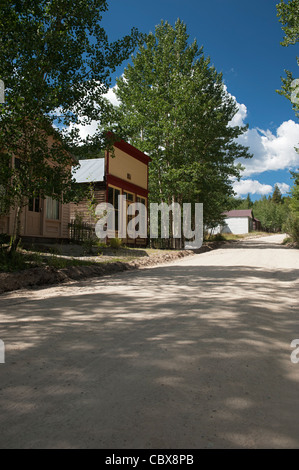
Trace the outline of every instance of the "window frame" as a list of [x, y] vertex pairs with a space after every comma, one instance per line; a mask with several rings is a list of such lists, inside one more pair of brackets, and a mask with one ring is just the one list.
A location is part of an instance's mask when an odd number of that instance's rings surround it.
[[[53, 197], [47, 196], [46, 197], [46, 219], [49, 220], [54, 220], [59, 221], [60, 219], [61, 212], [60, 207], [60, 202], [56, 199], [51, 198]], [[49, 203], [51, 203], [51, 207], [49, 207]], [[55, 202], [55, 206], [54, 204]]]
[[[115, 186], [109, 185], [108, 188], [108, 192], [107, 197], [108, 203], [112, 204], [114, 209], [114, 214], [115, 220], [114, 218], [115, 228], [115, 232], [119, 232], [118, 220], [119, 216], [119, 209], [120, 209], [118, 205], [118, 196], [121, 196], [121, 188], [119, 188]], [[113, 191], [112, 196], [112, 201], [111, 203], [111, 199], [109, 196], [109, 191], [111, 190]], [[117, 192], [118, 194], [115, 193]]]

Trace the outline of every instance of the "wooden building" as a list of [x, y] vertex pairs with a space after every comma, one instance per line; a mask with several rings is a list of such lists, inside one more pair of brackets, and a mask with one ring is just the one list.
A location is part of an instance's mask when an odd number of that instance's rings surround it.
[[[28, 204], [22, 208], [21, 217], [21, 235], [23, 239], [27, 237], [31, 239], [69, 239], [69, 233], [70, 209], [70, 204], [64, 204], [50, 197], [43, 198], [39, 197], [33, 197], [28, 199]], [[14, 232], [15, 218], [15, 209], [10, 209], [6, 215], [0, 217], [0, 233], [5, 233], [11, 236]], [[13, 156], [11, 160], [11, 164], [14, 168], [18, 162], [18, 156]], [[51, 136], [48, 137], [49, 146], [53, 144], [54, 138]], [[70, 156], [69, 172], [71, 172], [71, 166], [74, 159]]]
[[[69, 239], [69, 230], [68, 226], [70, 218], [70, 204], [63, 204], [49, 197], [42, 199], [38, 197], [29, 199], [28, 205], [23, 208], [21, 216], [21, 234], [22, 238], [31, 237], [29, 238], [56, 239]], [[12, 236], [15, 222], [15, 212], [12, 208], [7, 215], [0, 217], [0, 233], [6, 233]]]
[[[80, 160], [80, 168], [73, 174], [78, 184], [82, 184], [86, 186], [86, 190], [91, 186], [95, 204], [106, 202], [112, 204], [115, 209], [115, 223], [116, 237], [119, 237], [118, 214], [119, 209], [117, 204], [118, 196], [122, 195], [126, 197], [126, 203], [127, 207], [134, 202], [139, 202], [143, 204], [147, 207], [148, 201], [148, 166], [151, 158], [130, 144], [122, 140], [115, 143], [113, 151], [105, 151], [105, 158], [101, 158], [86, 160]], [[95, 219], [89, 208], [89, 200], [86, 198], [78, 204], [72, 203], [70, 211], [71, 220], [77, 218], [86, 223], [93, 226], [95, 225]], [[121, 237], [124, 243], [144, 246], [147, 242], [146, 234], [141, 238], [131, 239], [126, 233], [126, 237]]]

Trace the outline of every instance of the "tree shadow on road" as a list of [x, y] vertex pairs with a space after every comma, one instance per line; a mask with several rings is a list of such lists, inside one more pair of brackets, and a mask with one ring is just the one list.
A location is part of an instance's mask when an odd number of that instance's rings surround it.
[[16, 304], [3, 308], [1, 318], [1, 338], [5, 341], [7, 363], [1, 366], [0, 405], [2, 426], [0, 448], [92, 448], [127, 449], [266, 448], [298, 447], [299, 425], [297, 410], [299, 367], [290, 362], [290, 341], [299, 337], [298, 316], [298, 269], [277, 271], [251, 267], [166, 265], [148, 270], [123, 273], [109, 278], [82, 282], [60, 288], [58, 293], [35, 298], [25, 297]]

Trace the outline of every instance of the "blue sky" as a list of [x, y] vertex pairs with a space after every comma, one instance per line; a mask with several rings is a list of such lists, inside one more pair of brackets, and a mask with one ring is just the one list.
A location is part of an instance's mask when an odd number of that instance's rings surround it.
[[[281, 184], [282, 193], [286, 191], [291, 183], [289, 169], [299, 168], [299, 155], [294, 152], [294, 145], [299, 144], [299, 125], [289, 101], [275, 92], [281, 85], [281, 76], [284, 76], [284, 69], [292, 70], [294, 78], [299, 78], [299, 73], [296, 58], [299, 54], [298, 46], [282, 47], [283, 32], [277, 16], [276, 8], [277, 0], [153, 0], [146, 2], [140, 0], [108, 0], [109, 10], [104, 14], [102, 23], [111, 41], [128, 34], [134, 25], [143, 33], [154, 32], [155, 26], [164, 20], [174, 24], [178, 17], [186, 23], [191, 42], [196, 38], [199, 45], [203, 45], [205, 55], [211, 57], [211, 62], [223, 76], [228, 92], [235, 97], [239, 107], [239, 112], [235, 119], [239, 123], [249, 124], [249, 131], [242, 139], [242, 143], [249, 145], [254, 157], [246, 166], [246, 170], [240, 184], [235, 184], [235, 189], [241, 197], [245, 197], [249, 191], [253, 199], [259, 198], [263, 194], [270, 194], [275, 183]], [[125, 66], [125, 62], [112, 78], [112, 87], [115, 83], [115, 77], [121, 75]]]

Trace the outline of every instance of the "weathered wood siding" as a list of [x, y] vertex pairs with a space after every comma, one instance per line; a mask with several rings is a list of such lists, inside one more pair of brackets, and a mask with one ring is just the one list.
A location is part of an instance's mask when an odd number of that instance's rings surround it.
[[[71, 202], [69, 206], [70, 216], [71, 221], [78, 217], [84, 222], [91, 225], [95, 225], [95, 221], [92, 215], [88, 209], [89, 205], [88, 198], [85, 198], [77, 204]], [[106, 202], [106, 189], [104, 183], [95, 184], [94, 193], [94, 197], [97, 205], [101, 203]]]
[[9, 216], [3, 216], [1, 217], [0, 218], [0, 233], [8, 233]]
[[[60, 204], [59, 211], [60, 209], [60, 215], [59, 220], [46, 219], [45, 201], [42, 201], [42, 210], [36, 213], [28, 210], [28, 206], [23, 208], [21, 216], [21, 235], [28, 237], [37, 237], [46, 238], [65, 239], [69, 238], [69, 230], [68, 226], [70, 219], [70, 204]], [[0, 217], [0, 233], [5, 233], [12, 235], [14, 227], [15, 210], [11, 210], [8, 216]]]

